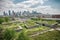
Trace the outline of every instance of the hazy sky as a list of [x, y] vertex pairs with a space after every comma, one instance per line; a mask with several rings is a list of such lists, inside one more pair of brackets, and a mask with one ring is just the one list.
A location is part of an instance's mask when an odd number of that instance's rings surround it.
[[55, 14], [60, 14], [60, 0], [0, 0], [0, 13], [1, 15], [3, 11], [13, 10], [16, 11], [22, 11], [26, 10], [27, 12], [27, 10], [32, 11], [33, 10], [44, 13]]

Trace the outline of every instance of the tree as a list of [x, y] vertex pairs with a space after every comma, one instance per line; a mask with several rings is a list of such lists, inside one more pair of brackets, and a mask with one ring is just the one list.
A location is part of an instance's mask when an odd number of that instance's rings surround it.
[[4, 19], [2, 18], [0, 18], [0, 23], [1, 25], [3, 21], [4, 23]]
[[14, 40], [15, 36], [15, 31], [13, 30], [6, 29], [4, 33], [4, 39], [7, 40]]
[[0, 40], [3, 40], [4, 39], [3, 34], [3, 27], [0, 26]]
[[27, 35], [23, 29], [22, 31], [19, 35], [17, 39], [18, 40], [30, 40], [30, 39]]
[[56, 22], [60, 23], [60, 20], [56, 20]]
[[9, 21], [9, 17], [6, 17], [4, 18], [6, 23], [7, 22]]

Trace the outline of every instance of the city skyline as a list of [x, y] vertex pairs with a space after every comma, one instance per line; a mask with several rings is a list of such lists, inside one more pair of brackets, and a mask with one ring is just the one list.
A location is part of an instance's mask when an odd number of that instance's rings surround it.
[[0, 14], [2, 14], [4, 10], [5, 11], [11, 10], [18, 11], [31, 11], [33, 10], [43, 13], [47, 14], [45, 13], [54, 14], [60, 14], [60, 0], [0, 0]]

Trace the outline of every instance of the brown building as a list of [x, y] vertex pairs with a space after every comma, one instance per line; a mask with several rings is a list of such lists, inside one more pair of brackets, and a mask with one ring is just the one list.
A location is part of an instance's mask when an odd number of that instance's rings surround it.
[[60, 18], [60, 15], [52, 15], [52, 18]]

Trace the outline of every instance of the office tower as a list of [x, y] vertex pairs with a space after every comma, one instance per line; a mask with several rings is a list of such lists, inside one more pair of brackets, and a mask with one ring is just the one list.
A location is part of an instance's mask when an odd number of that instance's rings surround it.
[[14, 11], [12, 11], [12, 16], [14, 16], [15, 18], [16, 15]]
[[5, 11], [4, 10], [3, 14], [5, 17], [7, 15]]
[[11, 11], [9, 9], [8, 14], [9, 12], [9, 16], [11, 16]]

